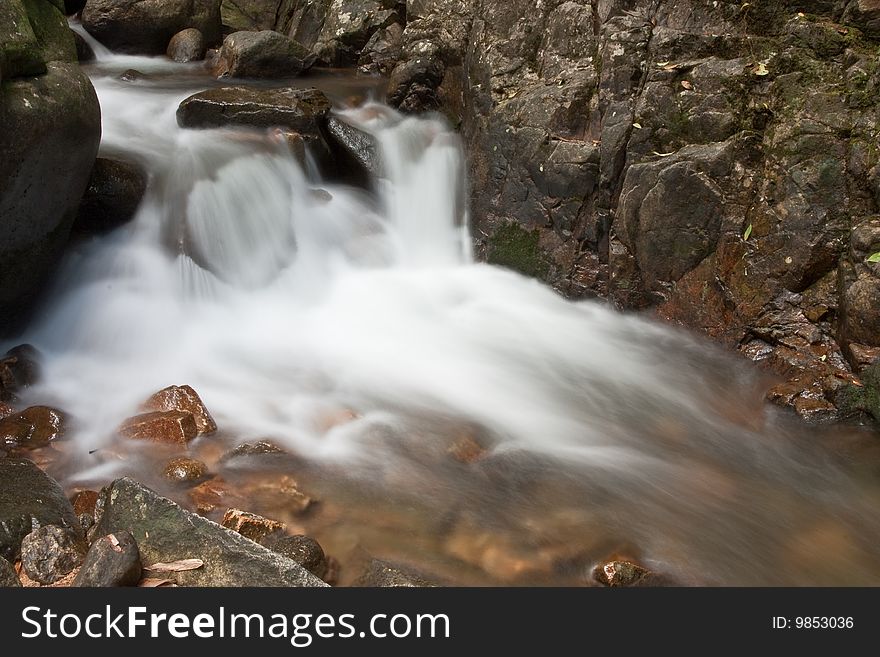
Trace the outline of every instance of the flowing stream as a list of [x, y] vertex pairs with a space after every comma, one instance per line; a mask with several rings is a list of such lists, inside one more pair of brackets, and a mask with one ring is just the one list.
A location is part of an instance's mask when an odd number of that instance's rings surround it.
[[[620, 314], [597, 302], [568, 303], [547, 287], [507, 270], [473, 262], [463, 202], [464, 155], [457, 135], [439, 119], [404, 117], [375, 102], [341, 112], [343, 118], [373, 135], [381, 148], [382, 174], [369, 191], [326, 182], [266, 131], [180, 129], [174, 115], [181, 100], [213, 83], [198, 67], [98, 51], [98, 61], [88, 67], [104, 112], [102, 153], [137, 160], [150, 172], [149, 190], [133, 223], [71, 247], [40, 318], [17, 340], [33, 343], [44, 355], [44, 382], [28, 398], [67, 409], [77, 422], [63, 479], [69, 485], [100, 485], [126, 472], [149, 480], [150, 460], [140, 453], [113, 459], [114, 430], [152, 392], [174, 383], [196, 388], [220, 426], [221, 436], [200, 438], [194, 449], [210, 456], [212, 445], [271, 438], [297, 457], [290, 471], [323, 501], [311, 515], [285, 517], [292, 526], [312, 534], [343, 563], [342, 582], [354, 579], [357, 560], [369, 555], [403, 561], [456, 584], [589, 584], [591, 565], [612, 554], [630, 555], [680, 583], [744, 585], [880, 585], [880, 494], [876, 468], [825, 445], [871, 440], [854, 430], [810, 431], [763, 405], [763, 381], [752, 368], [708, 345], [643, 318]], [[222, 477], [235, 483], [278, 475], [229, 470]], [[253, 509], [284, 515], [283, 505], [255, 498]], [[126, 83], [118, 75], [132, 67], [147, 77]], [[451, 458], [464, 445], [474, 458]]]

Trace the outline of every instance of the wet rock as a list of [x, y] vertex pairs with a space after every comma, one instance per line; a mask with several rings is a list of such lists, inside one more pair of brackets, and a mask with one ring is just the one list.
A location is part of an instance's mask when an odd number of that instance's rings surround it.
[[142, 406], [142, 411], [177, 411], [185, 413], [189, 413], [193, 416], [199, 434], [208, 434], [217, 431], [217, 426], [201, 399], [194, 389], [187, 385], [182, 386], [170, 386], [159, 391], [151, 396]]
[[34, 406], [0, 420], [0, 443], [9, 447], [18, 447], [30, 449], [42, 447], [64, 436], [65, 428], [65, 416], [61, 411], [45, 406]]
[[149, 76], [135, 69], [128, 69], [121, 74], [120, 73], [119, 80], [130, 83], [135, 83], [141, 81], [150, 80]]
[[849, 353], [849, 360], [857, 371], [861, 371], [866, 368], [876, 364], [880, 361], [880, 347], [872, 347], [856, 343], [850, 343], [847, 348]]
[[99, 525], [101, 534], [115, 533], [122, 530], [130, 531], [138, 544], [144, 564], [165, 563], [186, 558], [199, 558], [205, 563], [201, 568], [184, 572], [162, 574], [182, 585], [203, 586], [324, 586], [325, 584], [298, 564], [259, 545], [235, 532], [187, 511], [130, 479], [124, 478], [115, 481], [102, 492], [104, 510]]
[[0, 588], [4, 588], [21, 587], [21, 582], [12, 565], [4, 558], [0, 557]]
[[136, 586], [141, 579], [142, 567], [140, 552], [137, 543], [129, 531], [118, 531], [100, 538], [93, 542], [85, 556], [83, 563], [72, 585], [79, 587], [113, 587]]
[[434, 587], [436, 584], [415, 571], [384, 561], [372, 559], [366, 570], [356, 581], [353, 585], [360, 587]]
[[350, 66], [357, 63], [359, 55], [376, 32], [403, 22], [395, 7], [396, 3], [385, 0], [336, 0], [327, 14], [318, 40], [313, 49], [322, 63], [334, 67]]
[[217, 511], [221, 511], [237, 505], [242, 505], [247, 502], [231, 488], [226, 481], [219, 476], [199, 484], [189, 491], [190, 500], [197, 513], [207, 516]]
[[272, 534], [282, 532], [287, 528], [283, 523], [255, 514], [237, 509], [229, 509], [225, 513], [221, 522], [222, 526], [232, 530], [256, 542], [260, 543]]
[[226, 453], [220, 459], [220, 463], [225, 463], [241, 459], [245, 459], [267, 455], [286, 455], [286, 451], [271, 441], [259, 441], [252, 443], [242, 443]]
[[235, 32], [225, 38], [213, 70], [214, 75], [218, 77], [249, 78], [289, 78], [298, 76], [312, 64], [308, 52], [301, 44], [274, 31], [265, 30], [260, 32]]
[[204, 479], [208, 474], [208, 469], [205, 463], [195, 459], [187, 458], [177, 458], [168, 462], [163, 472], [165, 478], [173, 483], [183, 485], [194, 485]]
[[201, 32], [195, 28], [188, 28], [179, 32], [173, 36], [169, 43], [165, 54], [174, 61], [181, 63], [185, 63], [202, 60], [206, 52], [206, 47], [205, 40]]
[[239, 126], [259, 128], [283, 127], [297, 132], [310, 142], [321, 138], [321, 128], [330, 109], [330, 104], [325, 95], [316, 89], [256, 89], [240, 87], [226, 87], [198, 93], [184, 100], [177, 111], [177, 121], [184, 128], [214, 128], [230, 126]]
[[310, 494], [302, 489], [296, 479], [286, 474], [273, 477], [266, 473], [257, 481], [243, 487], [242, 492], [265, 506], [273, 505], [278, 508], [282, 508], [288, 513], [303, 514], [310, 510], [318, 501]]
[[16, 458], [0, 458], [0, 555], [8, 560], [15, 560], [19, 554], [22, 539], [34, 529], [46, 525], [56, 525], [78, 531], [79, 524], [72, 507], [60, 486], [29, 460]]
[[0, 394], [5, 394], [7, 397], [23, 390], [37, 383], [40, 378], [39, 354], [35, 348], [28, 344], [23, 344], [10, 349], [0, 360]]
[[378, 74], [386, 77], [390, 75], [401, 58], [403, 28], [397, 22], [386, 28], [375, 31], [361, 51], [357, 62], [359, 71], [370, 74]]
[[233, 31], [252, 30], [266, 30], [275, 28], [277, 12], [282, 9], [282, 3], [273, 0], [269, 2], [265, 0], [222, 0], [221, 7], [221, 14], [222, 24]]
[[53, 525], [38, 527], [23, 538], [21, 545], [21, 562], [24, 573], [31, 579], [42, 584], [52, 584], [68, 574], [82, 563], [85, 551], [82, 537], [70, 529]]
[[70, 499], [71, 504], [74, 512], [77, 517], [84, 515], [88, 515], [94, 518], [97, 500], [99, 495], [97, 491], [89, 490], [82, 490], [74, 494]]
[[130, 221], [134, 217], [146, 190], [147, 184], [147, 176], [145, 171], [135, 163], [114, 159], [98, 158], [95, 163], [72, 230], [74, 235], [99, 235], [110, 231]]
[[613, 560], [596, 566], [593, 571], [593, 578], [600, 583], [610, 587], [619, 587], [634, 586], [650, 574], [650, 571], [633, 562], [624, 560]]
[[341, 161], [348, 160], [368, 174], [375, 176], [380, 175], [381, 167], [378, 145], [372, 136], [346, 122], [341, 118], [335, 115], [329, 115], [326, 122], [326, 132], [330, 136], [329, 144], [337, 159]]
[[296, 562], [317, 577], [330, 583], [328, 560], [320, 544], [314, 539], [304, 535], [286, 535], [278, 533], [273, 533], [258, 541], [264, 546]]
[[220, 10], [220, 0], [152, 0], [146, 3], [139, 0], [89, 0], [81, 16], [82, 23], [86, 30], [110, 49], [121, 52], [156, 55], [164, 54], [169, 42], [174, 35], [187, 28], [196, 28], [203, 34], [206, 42], [211, 45], [219, 40], [221, 31]]
[[391, 73], [388, 83], [388, 100], [390, 104], [407, 113], [418, 113], [437, 109], [442, 105], [437, 90], [440, 86], [446, 73], [446, 68], [440, 60], [432, 58], [425, 57], [405, 60], [397, 64]]
[[875, 39], [880, 38], [880, 2], [877, 0], [850, 0], [846, 6], [842, 19], [844, 23], [855, 25], [868, 36]]
[[15, 414], [16, 412], [15, 408], [11, 405], [5, 402], [0, 401], [0, 420]]
[[95, 61], [95, 54], [92, 48], [89, 44], [78, 32], [72, 31], [75, 43], [77, 59], [80, 64]]
[[121, 437], [138, 440], [146, 440], [160, 443], [173, 444], [184, 446], [198, 435], [196, 423], [191, 413], [176, 411], [168, 411], [164, 412], [153, 412], [139, 415], [128, 419], [119, 427], [118, 432]]

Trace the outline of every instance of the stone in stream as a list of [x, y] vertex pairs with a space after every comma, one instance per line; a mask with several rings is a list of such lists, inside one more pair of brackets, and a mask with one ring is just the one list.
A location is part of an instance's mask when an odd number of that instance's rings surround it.
[[129, 418], [119, 427], [118, 432], [124, 438], [185, 446], [198, 435], [195, 419], [191, 413], [176, 411], [168, 411], [166, 412], [152, 412], [139, 415]]
[[21, 587], [21, 581], [12, 565], [4, 558], [0, 557], [0, 588], [4, 588]]
[[161, 576], [175, 581], [180, 585], [203, 586], [326, 586], [326, 584], [293, 561], [269, 550], [235, 532], [188, 511], [129, 478], [123, 478], [115, 481], [102, 491], [103, 509], [96, 534], [103, 535], [124, 530], [131, 532], [137, 542], [146, 571], [150, 564], [166, 563], [184, 559], [200, 559], [204, 564], [196, 569], [179, 572], [162, 572]]
[[298, 76], [312, 64], [308, 50], [297, 42], [279, 33], [269, 30], [257, 32], [242, 31], [231, 34], [225, 38], [212, 70], [213, 74], [218, 77], [249, 78], [288, 78]]
[[624, 587], [636, 585], [651, 574], [649, 570], [629, 560], [611, 560], [598, 565], [593, 570], [593, 578], [598, 582], [606, 586], [613, 587]]
[[285, 455], [288, 453], [273, 442], [264, 440], [253, 443], [242, 443], [220, 457], [220, 463], [224, 463], [240, 459], [245, 459], [267, 455]]
[[191, 414], [194, 419], [197, 431], [200, 435], [212, 433], [217, 430], [217, 425], [197, 393], [191, 386], [185, 385], [183, 386], [170, 386], [155, 393], [142, 405], [141, 410], [146, 412], [155, 411], [177, 411]]
[[163, 472], [163, 476], [174, 484], [187, 485], [191, 486], [196, 484], [205, 478], [208, 474], [208, 470], [206, 464], [201, 461], [190, 458], [175, 458], [168, 462]]
[[80, 533], [78, 520], [70, 503], [59, 485], [29, 460], [17, 458], [0, 458], [0, 555], [8, 560], [15, 560], [19, 555], [22, 539], [34, 529], [46, 525], [57, 525]]
[[70, 500], [74, 513], [79, 517], [85, 514], [90, 515], [94, 518], [96, 505], [98, 498], [98, 492], [91, 490], [82, 490], [71, 496]]
[[96, 56], [90, 44], [77, 32], [72, 30], [75, 43], [77, 59], [78, 63], [87, 63], [95, 60]]
[[147, 174], [140, 166], [132, 162], [117, 159], [97, 158], [91, 173], [88, 186], [81, 202], [72, 231], [73, 235], [99, 235], [110, 231], [128, 222], [134, 217], [146, 190], [147, 184]]
[[289, 558], [298, 563], [311, 573], [323, 580], [328, 581], [328, 574], [329, 568], [328, 559], [319, 543], [312, 538], [304, 535], [288, 535], [277, 533], [272, 533], [258, 542], [277, 553]]
[[401, 566], [377, 559], [372, 559], [366, 570], [356, 581], [352, 586], [363, 587], [434, 587], [438, 585], [416, 572]]
[[206, 46], [204, 38], [201, 32], [195, 28], [188, 28], [175, 34], [170, 41], [166, 51], [166, 55], [175, 62], [181, 63], [185, 63], [202, 60], [206, 52]]
[[94, 541], [88, 551], [72, 585], [78, 587], [120, 587], [137, 585], [141, 578], [142, 572], [141, 556], [137, 543], [129, 531], [119, 531], [102, 537]]
[[11, 348], [0, 360], [0, 392], [7, 396], [30, 387], [39, 381], [41, 371], [39, 363], [39, 353], [32, 345], [24, 344]]
[[16, 412], [15, 408], [11, 405], [3, 401], [0, 401], [0, 420], [15, 414]]
[[185, 28], [196, 28], [202, 32], [208, 45], [219, 41], [221, 32], [220, 9], [220, 0], [88, 0], [81, 16], [82, 23], [87, 31], [112, 50], [125, 53], [159, 55], [164, 54], [171, 38]]
[[397, 3], [389, 0], [335, 0], [326, 13], [318, 40], [313, 49], [320, 62], [333, 67], [343, 67], [356, 65], [360, 54], [375, 32], [403, 22], [397, 10]]
[[252, 513], [236, 509], [228, 509], [221, 520], [222, 526], [232, 530], [256, 542], [261, 543], [269, 536], [273, 534], [284, 532], [286, 527], [283, 523]]
[[68, 528], [55, 525], [48, 525], [37, 528], [24, 537], [21, 544], [21, 562], [24, 573], [31, 579], [42, 584], [51, 584], [59, 580], [81, 565], [85, 551], [85, 545], [80, 534]]
[[64, 436], [65, 428], [65, 416], [61, 411], [45, 406], [34, 406], [0, 420], [0, 445], [31, 449], [45, 446], [51, 442]]
[[378, 176], [381, 172], [381, 164], [378, 146], [374, 137], [347, 122], [343, 118], [330, 114], [326, 122], [326, 131], [330, 138], [328, 142], [332, 151], [338, 160], [342, 161], [340, 168], [344, 168], [346, 160], [352, 161], [352, 167], [358, 167], [368, 174]]

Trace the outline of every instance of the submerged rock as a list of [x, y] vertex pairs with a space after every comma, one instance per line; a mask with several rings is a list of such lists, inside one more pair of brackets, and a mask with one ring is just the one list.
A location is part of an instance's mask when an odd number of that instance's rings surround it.
[[79, 532], [79, 522], [70, 503], [59, 485], [29, 460], [16, 458], [0, 458], [0, 555], [8, 560], [15, 560], [19, 555], [22, 539], [34, 529], [46, 525], [54, 525], [73, 530], [75, 535]]
[[94, 540], [72, 585], [79, 587], [120, 587], [137, 585], [142, 576], [142, 566], [139, 548], [132, 534], [127, 531], [119, 531]]
[[160, 443], [173, 444], [184, 446], [196, 437], [198, 433], [195, 421], [191, 413], [176, 411], [168, 411], [166, 412], [154, 412], [143, 414], [130, 418], [123, 423], [118, 430], [121, 437], [138, 440], [146, 440]]
[[134, 163], [116, 159], [98, 158], [92, 170], [88, 186], [81, 202], [73, 228], [73, 234], [99, 235], [114, 229], [133, 219], [146, 190], [147, 184], [147, 175], [141, 167]]
[[633, 586], [650, 574], [650, 571], [633, 562], [624, 560], [613, 560], [596, 566], [593, 571], [593, 578], [600, 583], [610, 587], [616, 587]]
[[217, 425], [197, 393], [191, 386], [185, 385], [183, 386], [170, 386], [159, 391], [152, 395], [142, 406], [142, 411], [177, 411], [192, 414], [199, 434], [209, 434], [217, 431]]
[[21, 544], [21, 557], [22, 569], [29, 578], [42, 584], [51, 584], [59, 580], [81, 565], [85, 551], [85, 545], [80, 534], [68, 528], [54, 525], [48, 525], [37, 528], [24, 537]]
[[110, 49], [120, 52], [157, 55], [164, 54], [170, 41], [175, 34], [187, 28], [197, 28], [203, 35], [208, 45], [219, 41], [221, 32], [220, 0], [151, 0], [147, 2], [140, 0], [88, 0], [80, 18], [87, 31]]
[[288, 453], [286, 451], [271, 441], [260, 441], [253, 443], [242, 443], [223, 455], [220, 459], [221, 463], [243, 458], [256, 457], [264, 455], [283, 455]]
[[203, 34], [197, 28], [188, 28], [179, 32], [173, 36], [169, 43], [165, 54], [171, 59], [180, 63], [185, 63], [202, 60], [205, 56], [206, 50], [206, 44]]
[[236, 509], [230, 509], [224, 514], [221, 524], [225, 527], [234, 531], [256, 542], [261, 543], [270, 535], [286, 531], [286, 527], [283, 523], [252, 513]]
[[80, 33], [72, 31], [75, 44], [77, 59], [78, 63], [86, 63], [94, 61], [96, 57], [91, 45], [84, 39]]
[[184, 559], [199, 559], [204, 563], [201, 567], [187, 571], [162, 574], [182, 585], [201, 586], [326, 586], [323, 582], [294, 562], [259, 545], [235, 532], [185, 510], [170, 500], [162, 497], [131, 479], [125, 478], [115, 481], [103, 491], [103, 512], [98, 526], [100, 535], [125, 530], [130, 531], [138, 544], [144, 564], [166, 563]]
[[0, 557], [0, 588], [4, 588], [21, 587], [21, 581], [12, 565], [4, 558]]
[[353, 585], [359, 587], [434, 587], [438, 585], [427, 579], [420, 574], [406, 568], [380, 560], [372, 559], [366, 570], [356, 581]]
[[163, 472], [163, 476], [172, 483], [184, 485], [192, 485], [196, 484], [205, 478], [208, 474], [208, 470], [206, 464], [199, 460], [188, 458], [176, 458], [168, 462]]
[[329, 568], [328, 560], [320, 544], [312, 538], [304, 535], [288, 535], [273, 533], [258, 542], [275, 552], [293, 560], [317, 577], [327, 581]]
[[266, 30], [259, 32], [235, 32], [225, 38], [212, 71], [218, 77], [249, 78], [287, 78], [299, 76], [311, 63], [307, 49], [300, 44], [274, 31]]

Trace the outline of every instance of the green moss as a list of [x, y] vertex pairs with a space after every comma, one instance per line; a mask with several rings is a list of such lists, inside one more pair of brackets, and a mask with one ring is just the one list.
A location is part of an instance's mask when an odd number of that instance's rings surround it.
[[548, 258], [539, 245], [540, 234], [538, 230], [527, 231], [517, 224], [511, 223], [503, 226], [496, 230], [490, 238], [487, 259], [489, 263], [509, 268], [528, 276], [540, 279], [546, 278], [550, 267]]
[[841, 389], [838, 393], [836, 401], [839, 408], [845, 414], [867, 413], [876, 421], [880, 421], [880, 364], [875, 364], [865, 369], [861, 375], [862, 386], [848, 385]]
[[31, 26], [41, 49], [43, 62], [62, 61], [73, 62], [77, 61], [75, 44], [73, 34], [62, 11], [44, 0], [21, 0], [27, 12]]

